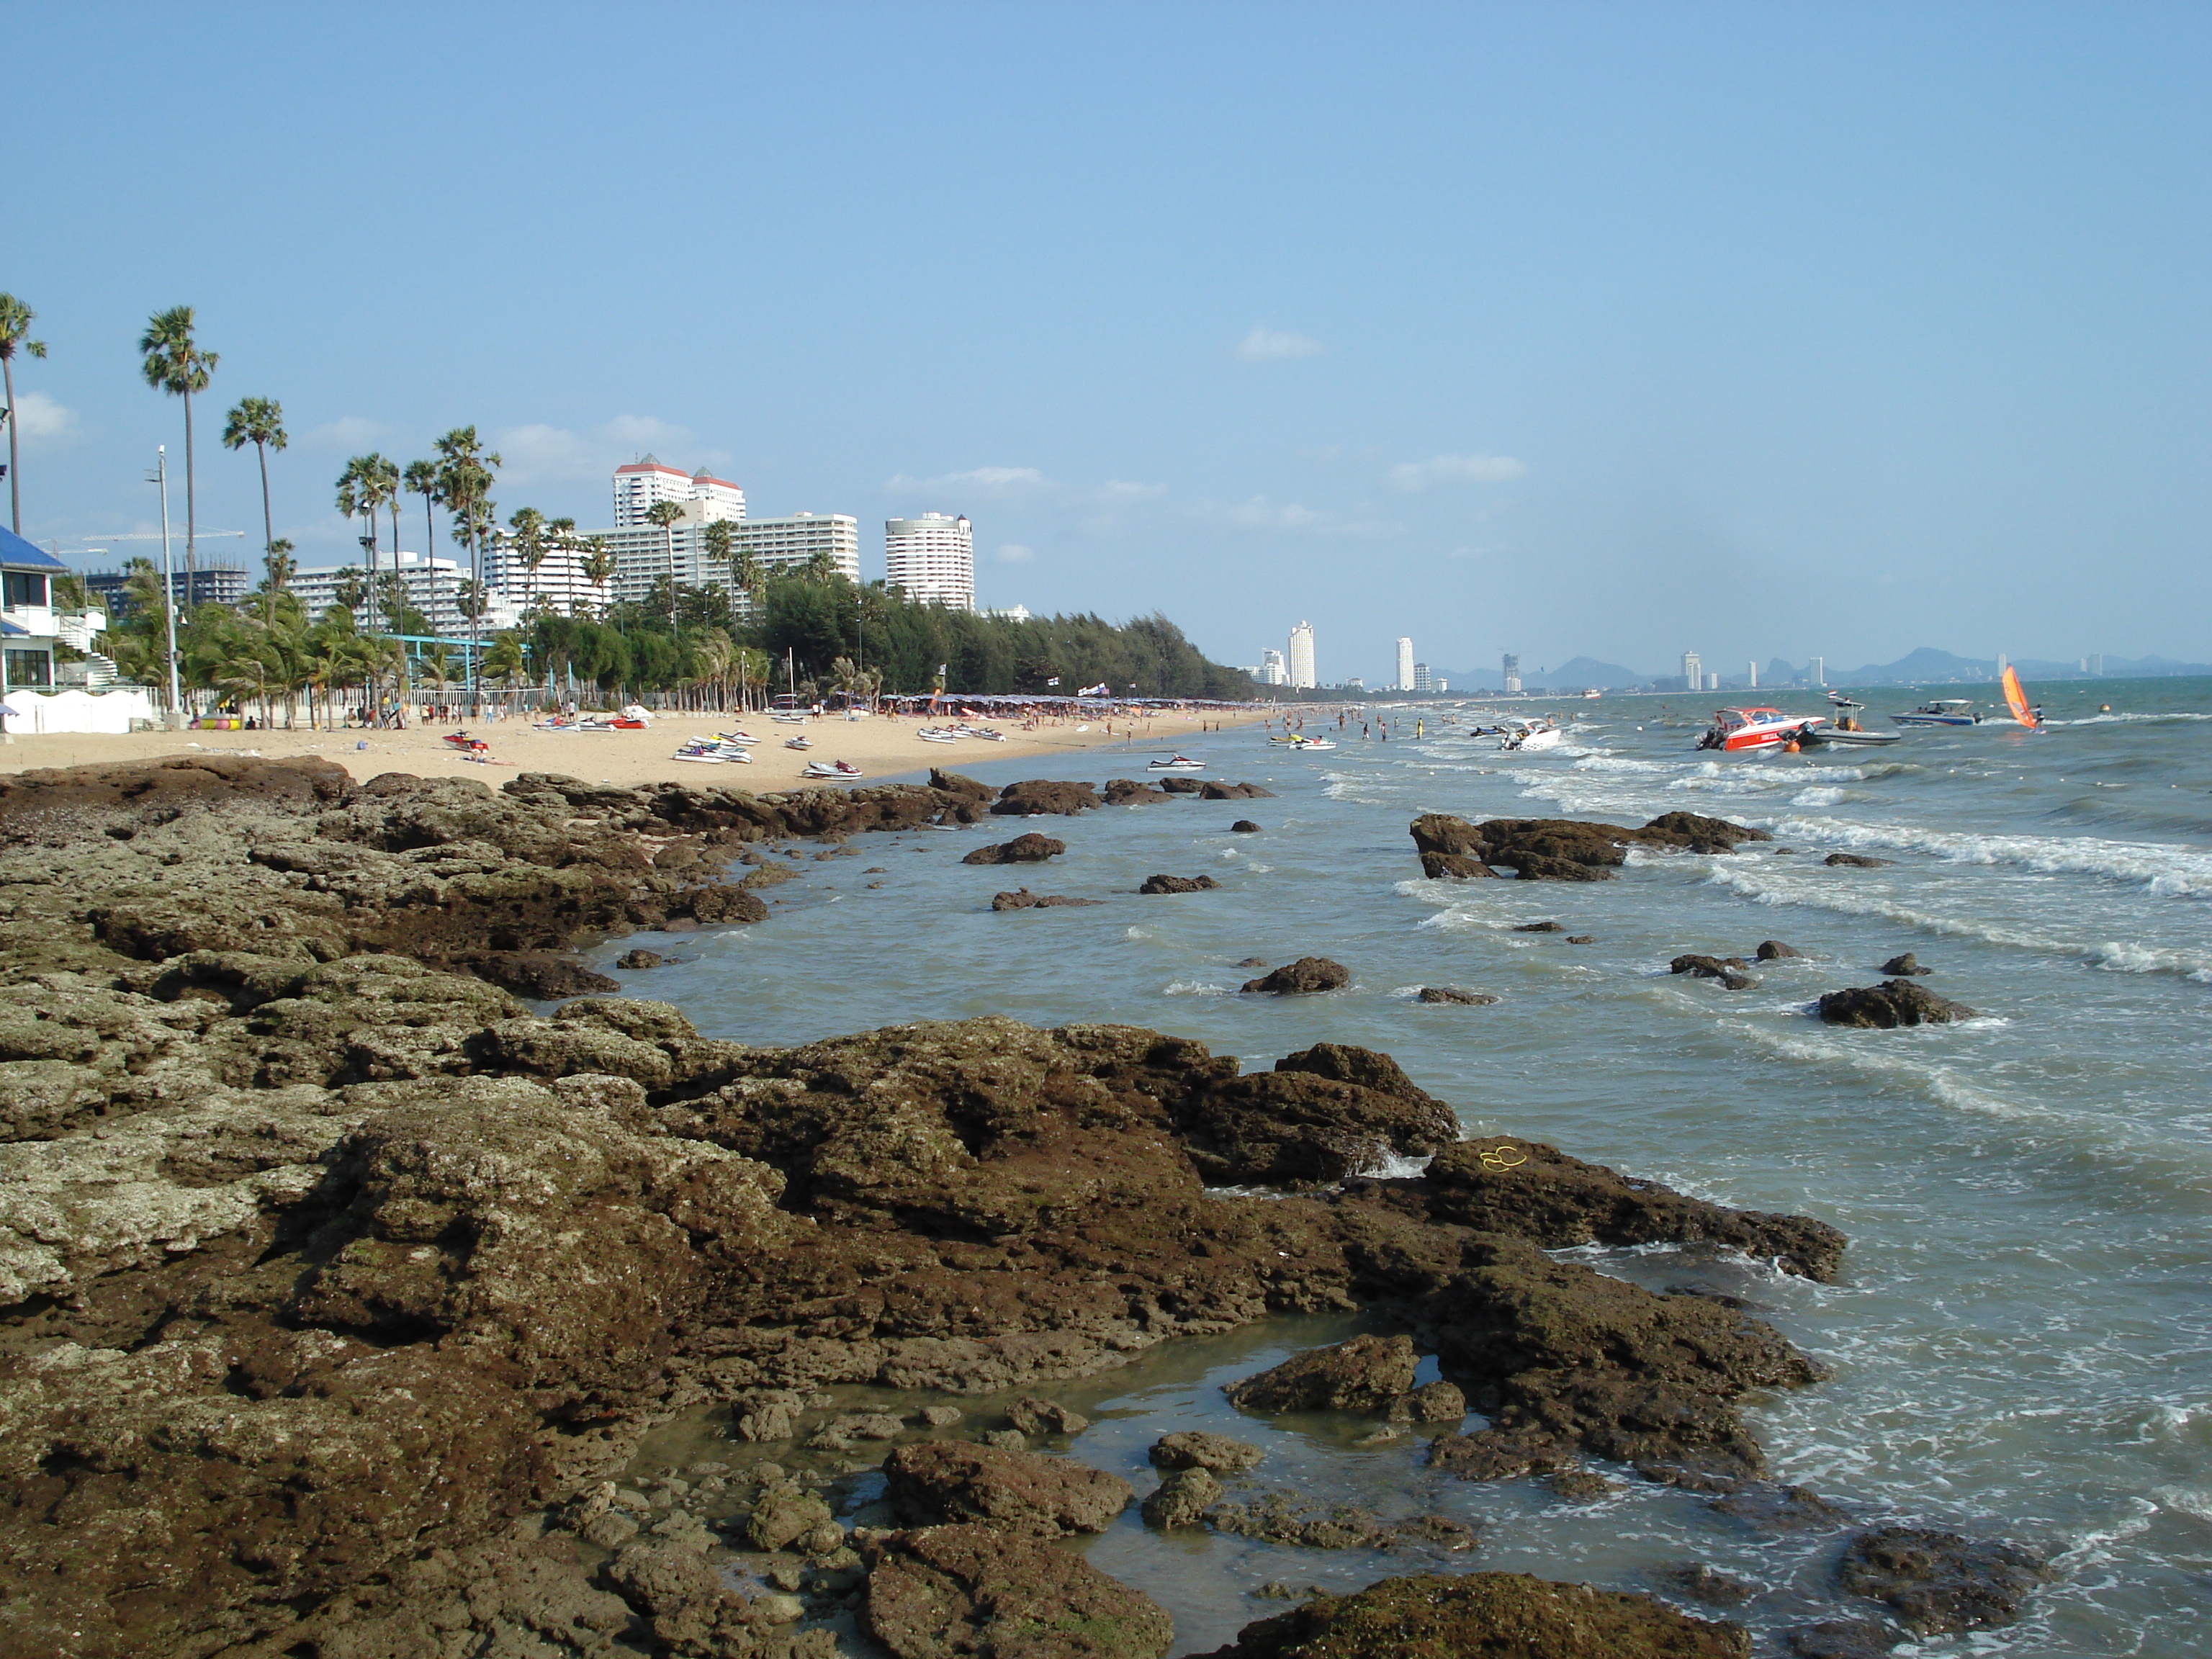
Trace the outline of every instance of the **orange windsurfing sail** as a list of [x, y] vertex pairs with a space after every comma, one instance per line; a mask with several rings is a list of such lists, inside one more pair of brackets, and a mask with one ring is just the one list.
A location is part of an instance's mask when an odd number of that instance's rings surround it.
[[2005, 700], [2012, 714], [2021, 725], [2035, 730], [2040, 724], [2026, 696], [2021, 683], [2015, 669], [2008, 665], [2001, 676], [2001, 684]]

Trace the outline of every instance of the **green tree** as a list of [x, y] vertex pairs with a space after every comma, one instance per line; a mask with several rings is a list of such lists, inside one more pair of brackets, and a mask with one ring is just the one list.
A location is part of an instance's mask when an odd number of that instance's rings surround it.
[[506, 539], [527, 574], [530, 598], [536, 595], [538, 574], [551, 550], [546, 521], [542, 513], [535, 507], [523, 507], [510, 515]]
[[406, 492], [421, 495], [424, 501], [426, 526], [425, 559], [428, 561], [434, 559], [434, 523], [433, 509], [439, 498], [439, 468], [436, 463], [424, 459], [406, 463], [402, 474], [403, 485]]
[[19, 434], [12, 372], [14, 361], [19, 350], [29, 356], [43, 360], [48, 356], [46, 343], [27, 337], [36, 313], [12, 294], [0, 293], [0, 375], [5, 375], [5, 418], [9, 437], [9, 472], [12, 530], [21, 534]]
[[194, 308], [182, 305], [153, 314], [139, 342], [143, 376], [152, 388], [183, 398], [185, 425], [187, 515], [185, 605], [189, 605], [196, 578], [196, 476], [191, 397], [205, 389], [219, 362], [218, 355], [201, 349], [196, 341]]
[[275, 541], [266, 458], [271, 450], [281, 453], [289, 442], [283, 421], [281, 404], [274, 399], [249, 396], [229, 411], [222, 441], [234, 453], [251, 442], [257, 450], [264, 513], [264, 551], [273, 551]]
[[453, 428], [437, 441], [439, 495], [452, 514], [455, 532], [469, 548], [471, 557], [471, 585], [477, 598], [475, 606], [463, 605], [471, 624], [471, 684], [472, 711], [476, 700], [477, 665], [479, 660], [480, 623], [483, 609], [482, 552], [484, 540], [497, 522], [490, 490], [502, 458], [483, 448], [474, 425]]
[[593, 536], [585, 538], [581, 544], [581, 566], [586, 580], [601, 596], [599, 603], [603, 607], [608, 603], [607, 586], [616, 568], [617, 556], [605, 536]]
[[673, 526], [684, 517], [684, 509], [680, 504], [668, 501], [659, 501], [648, 507], [645, 515], [647, 521], [663, 527], [665, 542], [665, 576], [669, 585], [668, 598], [668, 612], [672, 630], [676, 622], [676, 585], [673, 544]]

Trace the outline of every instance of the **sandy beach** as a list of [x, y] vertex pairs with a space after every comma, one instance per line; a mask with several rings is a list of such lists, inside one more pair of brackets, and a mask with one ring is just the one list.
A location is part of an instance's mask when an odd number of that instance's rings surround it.
[[[360, 779], [397, 771], [426, 776], [475, 776], [493, 782], [523, 771], [553, 772], [628, 787], [678, 778], [759, 791], [793, 787], [810, 760], [847, 760], [861, 768], [868, 781], [883, 781], [990, 761], [1085, 756], [1091, 764], [1139, 768], [1201, 730], [1258, 725], [1261, 714], [1045, 724], [1032, 731], [1008, 723], [1003, 743], [967, 739], [951, 744], [923, 742], [915, 732], [926, 720], [882, 714], [850, 720], [840, 714], [810, 720], [805, 727], [773, 724], [765, 714], [659, 714], [646, 731], [583, 733], [539, 731], [525, 720], [493, 721], [470, 728], [490, 744], [489, 762], [471, 761], [441, 740], [450, 727], [422, 726], [400, 731], [229, 731], [15, 736], [0, 748], [0, 772], [143, 760], [167, 755], [222, 753], [281, 757], [315, 755], [337, 761]], [[672, 752], [687, 738], [741, 729], [760, 738], [752, 763], [711, 765], [673, 760]], [[785, 749], [783, 741], [803, 730], [813, 744], [806, 752]]]

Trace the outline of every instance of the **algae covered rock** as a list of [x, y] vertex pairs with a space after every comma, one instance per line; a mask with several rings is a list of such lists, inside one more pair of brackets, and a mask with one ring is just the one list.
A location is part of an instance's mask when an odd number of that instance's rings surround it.
[[1875, 1529], [1851, 1540], [1838, 1568], [1842, 1587], [1854, 1595], [1883, 1601], [1915, 1635], [1927, 1637], [2009, 1625], [2016, 1621], [2027, 1593], [2055, 1577], [2045, 1553], [2008, 1542], [1972, 1540], [1936, 1529], [1897, 1526]]
[[1164, 1435], [1149, 1449], [1148, 1459], [1156, 1467], [1169, 1470], [1199, 1468], [1216, 1472], [1240, 1472], [1255, 1467], [1263, 1459], [1261, 1448], [1226, 1437], [1200, 1431], [1182, 1431]]
[[975, 1444], [935, 1441], [898, 1448], [884, 1462], [889, 1502], [902, 1517], [918, 1526], [939, 1522], [977, 1522], [1006, 1530], [1047, 1537], [1103, 1530], [1131, 1500], [1133, 1488], [1121, 1477], [1061, 1458]]
[[1243, 993], [1283, 995], [1308, 994], [1340, 988], [1350, 982], [1350, 971], [1340, 964], [1324, 957], [1305, 957], [1242, 985]]
[[1362, 1335], [1339, 1345], [1304, 1352], [1266, 1371], [1224, 1387], [1231, 1403], [1247, 1411], [1370, 1411], [1382, 1409], [1411, 1389], [1419, 1361], [1410, 1337]]
[[1320, 1596], [1291, 1612], [1244, 1626], [1237, 1641], [1199, 1659], [1746, 1659], [1751, 1650], [1747, 1634], [1736, 1625], [1697, 1620], [1641, 1595], [1596, 1590], [1586, 1585], [1554, 1583], [1521, 1574], [1481, 1572], [1455, 1577], [1422, 1576], [1386, 1579], [1348, 1596]]
[[864, 1618], [868, 1632], [897, 1659], [953, 1659], [953, 1655], [994, 1656], [997, 1659], [1162, 1659], [1174, 1639], [1172, 1622], [1164, 1608], [1067, 1550], [985, 1526], [961, 1524], [889, 1534], [863, 1546], [869, 1572]]
[[1815, 1008], [1819, 1017], [1825, 1023], [1865, 1029], [1887, 1029], [1953, 1022], [1974, 1018], [1975, 1010], [1929, 992], [1905, 978], [1895, 978], [1875, 987], [1853, 988], [1822, 994]]

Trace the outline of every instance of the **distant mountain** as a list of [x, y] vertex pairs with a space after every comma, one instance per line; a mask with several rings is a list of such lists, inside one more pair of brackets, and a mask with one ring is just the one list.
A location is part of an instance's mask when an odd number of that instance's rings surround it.
[[[1954, 684], [1990, 684], [1999, 673], [1995, 659], [1971, 659], [1924, 646], [1889, 665], [1874, 665], [1828, 675], [1829, 684], [1838, 685]], [[2157, 656], [2131, 659], [2106, 655], [2101, 659], [2102, 678], [2212, 675], [2212, 665], [2183, 662]], [[2100, 677], [2086, 672], [2079, 660], [2066, 662], [2021, 659], [2012, 664], [2025, 679], [2072, 680]]]
[[1625, 689], [1639, 687], [1649, 683], [1652, 677], [1620, 665], [1578, 655], [1558, 668], [1545, 671], [1532, 680], [1556, 688]]

